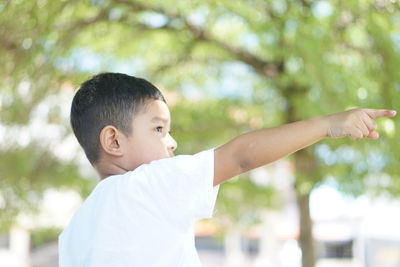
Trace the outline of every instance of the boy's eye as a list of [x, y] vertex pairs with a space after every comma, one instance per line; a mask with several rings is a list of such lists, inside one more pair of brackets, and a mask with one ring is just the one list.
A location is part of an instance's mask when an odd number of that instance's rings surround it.
[[162, 132], [162, 128], [164, 128], [160, 126], [155, 128], [157, 132]]

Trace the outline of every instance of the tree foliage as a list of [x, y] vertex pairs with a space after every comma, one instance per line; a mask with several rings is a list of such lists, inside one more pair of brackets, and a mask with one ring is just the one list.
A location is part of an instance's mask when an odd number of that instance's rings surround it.
[[[353, 107], [387, 108], [399, 110], [400, 78], [398, 67], [400, 60], [400, 37], [399, 3], [395, 1], [371, 0], [330, 0], [322, 1], [300, 0], [246, 0], [236, 1], [222, 0], [188, 1], [165, 0], [161, 1], [147, 0], [35, 1], [19, 0], [0, 3], [0, 55], [2, 59], [1, 69], [1, 126], [29, 125], [32, 112], [45, 96], [61, 90], [62, 84], [69, 82], [75, 87], [91, 74], [101, 71], [121, 71], [147, 78], [166, 92], [174, 92], [182, 96], [173, 108], [174, 130], [180, 143], [179, 153], [192, 153], [207, 147], [216, 146], [239, 133], [256, 127], [267, 127], [315, 116], [341, 111]], [[386, 193], [396, 196], [400, 194], [399, 151], [399, 117], [392, 119], [382, 119], [377, 123], [382, 137], [378, 141], [366, 140], [355, 142], [349, 139], [326, 140], [292, 156], [297, 165], [296, 188], [299, 195], [306, 195], [321, 182], [328, 181], [347, 193], [360, 194], [365, 192]], [[12, 151], [5, 149], [1, 156], [1, 163], [13, 153], [21, 155], [22, 159], [6, 164], [21, 170], [15, 173], [12, 169], [1, 172], [2, 188], [12, 187], [26, 180], [34, 181], [32, 172], [40, 163], [39, 158], [25, 160], [23, 155], [33, 154], [29, 145]], [[43, 186], [58, 184], [52, 180], [43, 178]], [[198, 103], [184, 103], [187, 98], [203, 99]], [[61, 120], [55, 119], [54, 123], [66, 124]], [[46, 167], [44, 171], [50, 173], [55, 171]], [[72, 180], [81, 181], [78, 174]], [[66, 163], [56, 161], [61, 167]], [[312, 166], [306, 170], [300, 166]], [[25, 161], [26, 167], [19, 167]]]

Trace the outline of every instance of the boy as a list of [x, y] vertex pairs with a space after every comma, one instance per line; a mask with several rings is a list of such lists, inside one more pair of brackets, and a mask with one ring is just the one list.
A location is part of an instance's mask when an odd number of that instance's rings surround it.
[[158, 89], [146, 80], [118, 73], [104, 73], [95, 76], [81, 85], [73, 100], [71, 111], [71, 123], [74, 133], [91, 163], [102, 179], [74, 216], [69, 225], [59, 237], [59, 267], [121, 267], [136, 266], [140, 267], [165, 266], [177, 267], [201, 266], [195, 247], [193, 226], [196, 220], [211, 217], [220, 184], [239, 174], [272, 162], [327, 137], [335, 138], [349, 136], [356, 140], [365, 137], [378, 139], [374, 118], [395, 116], [396, 112], [387, 110], [357, 109], [301, 121], [273, 128], [255, 131], [244, 134], [217, 148], [213, 148], [193, 155], [173, 156], [177, 144], [170, 134], [170, 113], [164, 98]]

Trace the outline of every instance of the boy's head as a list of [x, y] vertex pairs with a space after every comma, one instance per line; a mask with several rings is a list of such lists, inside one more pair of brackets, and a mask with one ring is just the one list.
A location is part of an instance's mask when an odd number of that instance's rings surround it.
[[163, 95], [154, 85], [143, 79], [119, 73], [103, 73], [93, 77], [82, 84], [73, 99], [71, 110], [71, 125], [75, 135], [83, 148], [88, 159], [97, 170], [102, 178], [115, 174], [119, 174], [134, 169], [140, 165], [154, 160], [172, 156], [177, 145], [174, 139], [169, 135], [170, 123], [170, 114]]

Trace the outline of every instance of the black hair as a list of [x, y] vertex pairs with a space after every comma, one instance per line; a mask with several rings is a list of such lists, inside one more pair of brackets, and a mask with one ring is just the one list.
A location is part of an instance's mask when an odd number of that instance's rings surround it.
[[108, 125], [112, 125], [128, 136], [132, 133], [131, 124], [133, 116], [145, 107], [147, 101], [151, 99], [160, 100], [166, 102], [161, 92], [153, 85], [145, 79], [135, 77], [120, 73], [101, 73], [82, 83], [79, 89], [74, 96], [71, 107], [70, 120], [73, 131], [80, 144], [83, 148], [88, 159], [93, 166], [96, 164], [99, 158], [100, 144], [99, 134], [104, 127]]

